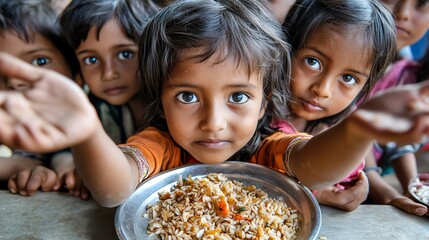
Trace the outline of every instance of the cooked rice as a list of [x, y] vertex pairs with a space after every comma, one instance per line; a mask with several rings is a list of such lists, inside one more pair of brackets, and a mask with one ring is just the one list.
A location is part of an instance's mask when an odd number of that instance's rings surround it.
[[181, 177], [170, 192], [159, 192], [159, 201], [147, 207], [146, 213], [143, 217], [150, 218], [147, 232], [150, 236], [157, 235], [161, 239], [269, 239], [296, 239], [299, 225], [297, 209], [289, 208], [285, 202], [274, 199], [268, 197], [267, 193], [252, 185], [246, 186], [236, 180], [228, 180], [224, 175], [211, 173], [207, 177], [193, 179], [189, 176], [185, 181]]

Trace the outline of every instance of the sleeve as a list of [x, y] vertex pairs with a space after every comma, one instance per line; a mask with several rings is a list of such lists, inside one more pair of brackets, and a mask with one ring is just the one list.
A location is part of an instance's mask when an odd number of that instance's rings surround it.
[[139, 174], [139, 182], [155, 174], [168, 169], [182, 165], [181, 164], [181, 152], [180, 147], [175, 144], [171, 137], [167, 132], [163, 132], [158, 129], [153, 127], [150, 127], [145, 129], [137, 134], [130, 137], [125, 144], [120, 144], [119, 147], [124, 153], [132, 157], [135, 161], [137, 165]]
[[295, 177], [293, 172], [289, 166], [289, 156], [295, 145], [299, 142], [303, 140], [309, 140], [312, 136], [305, 133], [286, 134], [284, 133], [278, 132], [264, 139], [261, 145], [252, 157], [250, 162], [258, 164], [263, 165], [277, 171], [285, 173], [291, 177]]

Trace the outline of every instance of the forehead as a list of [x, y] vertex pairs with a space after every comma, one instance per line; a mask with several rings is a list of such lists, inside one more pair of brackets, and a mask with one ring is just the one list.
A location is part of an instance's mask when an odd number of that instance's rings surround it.
[[16, 32], [12, 31], [5, 31], [0, 34], [0, 51], [8, 52], [9, 53], [15, 55], [25, 52], [30, 51], [40, 50], [44, 49], [44, 50], [48, 49], [52, 51], [59, 51], [51, 41], [40, 34], [36, 33], [31, 35], [31, 38], [28, 43], [24, 38], [19, 36]]
[[86, 39], [82, 41], [78, 48], [78, 50], [83, 48], [86, 49], [109, 47], [111, 46], [120, 45], [134, 44], [134, 41], [128, 37], [118, 21], [116, 19], [112, 19], [108, 21], [100, 28], [96, 26], [91, 27], [89, 31]]
[[262, 76], [256, 72], [248, 71], [248, 67], [239, 63], [235, 60], [230, 58], [223, 58], [216, 54], [213, 55], [209, 58], [203, 61], [195, 57], [195, 53], [188, 51], [183, 53], [172, 69], [170, 81], [167, 81], [167, 85], [172, 84], [185, 83], [189, 83], [193, 85], [213, 85], [232, 84], [230, 85], [239, 84], [247, 84], [262, 85]]
[[[262, 74], [264, 68], [258, 65], [256, 59], [251, 57], [239, 56], [240, 54], [236, 52], [227, 49], [221, 46], [217, 51], [213, 52], [211, 48], [199, 47], [200, 48], [185, 49], [179, 52], [175, 60], [179, 63], [183, 61], [189, 61], [195, 64], [206, 62], [208, 67], [210, 64], [213, 68], [216, 65], [221, 64], [225, 66], [224, 62], [231, 67], [236, 69], [236, 71], [245, 71], [247, 74], [249, 76], [254, 73]], [[252, 54], [247, 53], [248, 55]]]
[[328, 48], [334, 50], [330, 54], [339, 53], [344, 54], [346, 58], [356, 59], [366, 64], [364, 65], [371, 65], [374, 57], [374, 50], [370, 40], [365, 32], [361, 29], [357, 29], [352, 26], [348, 27], [341, 27], [325, 24], [318, 28], [307, 37], [307, 41], [305, 42], [304, 47], [312, 46], [321, 48], [322, 47]]

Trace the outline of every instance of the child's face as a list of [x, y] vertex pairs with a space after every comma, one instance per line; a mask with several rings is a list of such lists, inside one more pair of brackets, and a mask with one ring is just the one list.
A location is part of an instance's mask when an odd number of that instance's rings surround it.
[[112, 19], [102, 27], [98, 38], [96, 26], [91, 28], [86, 39], [79, 46], [76, 50], [77, 57], [80, 63], [83, 79], [87, 84], [93, 94], [98, 97], [114, 105], [121, 105], [126, 103], [138, 93], [140, 89], [137, 78], [137, 65], [138, 67], [137, 54], [138, 48], [135, 42], [127, 37], [116, 20]]
[[[6, 52], [34, 65], [50, 69], [58, 72], [70, 78], [72, 77], [70, 69], [60, 50], [56, 48], [52, 42], [39, 34], [35, 34], [33, 41], [28, 43], [19, 38], [14, 32], [7, 31], [2, 35], [0, 35], [0, 52]], [[15, 79], [8, 79], [7, 87], [16, 89], [17, 90], [23, 90], [29, 87], [28, 83]]]
[[292, 71], [291, 90], [294, 101], [291, 101], [290, 105], [292, 112], [300, 118], [307, 120], [315, 120], [334, 115], [344, 110], [355, 98], [361, 90], [367, 81], [370, 73], [371, 66], [365, 53], [365, 43], [359, 33], [354, 34], [353, 29], [341, 34], [332, 30], [327, 26], [323, 26], [308, 37], [308, 41], [304, 45], [304, 47], [297, 51], [292, 62]]
[[244, 146], [252, 137], [256, 129], [258, 120], [263, 116], [264, 111], [262, 107], [263, 91], [262, 81], [258, 74], [254, 73], [248, 76], [247, 71], [242, 68], [237, 68], [235, 63], [228, 61], [213, 65], [213, 57], [202, 63], [197, 63], [191, 60], [179, 61], [171, 74], [171, 78], [164, 83], [162, 94], [162, 104], [169, 131], [175, 141], [195, 158], [204, 163], [220, 163], [225, 161]]
[[406, 46], [413, 44], [419, 40], [425, 33], [429, 28], [429, 0], [381, 0], [388, 8], [392, 9], [395, 16], [395, 20], [397, 31], [397, 48], [398, 50]]

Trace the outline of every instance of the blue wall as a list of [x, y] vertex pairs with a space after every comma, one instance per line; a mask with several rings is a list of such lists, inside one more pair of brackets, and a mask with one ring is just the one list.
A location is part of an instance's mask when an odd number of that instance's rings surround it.
[[413, 58], [417, 60], [421, 58], [424, 55], [425, 51], [429, 44], [429, 30], [418, 42], [411, 46], [411, 50], [413, 55]]

